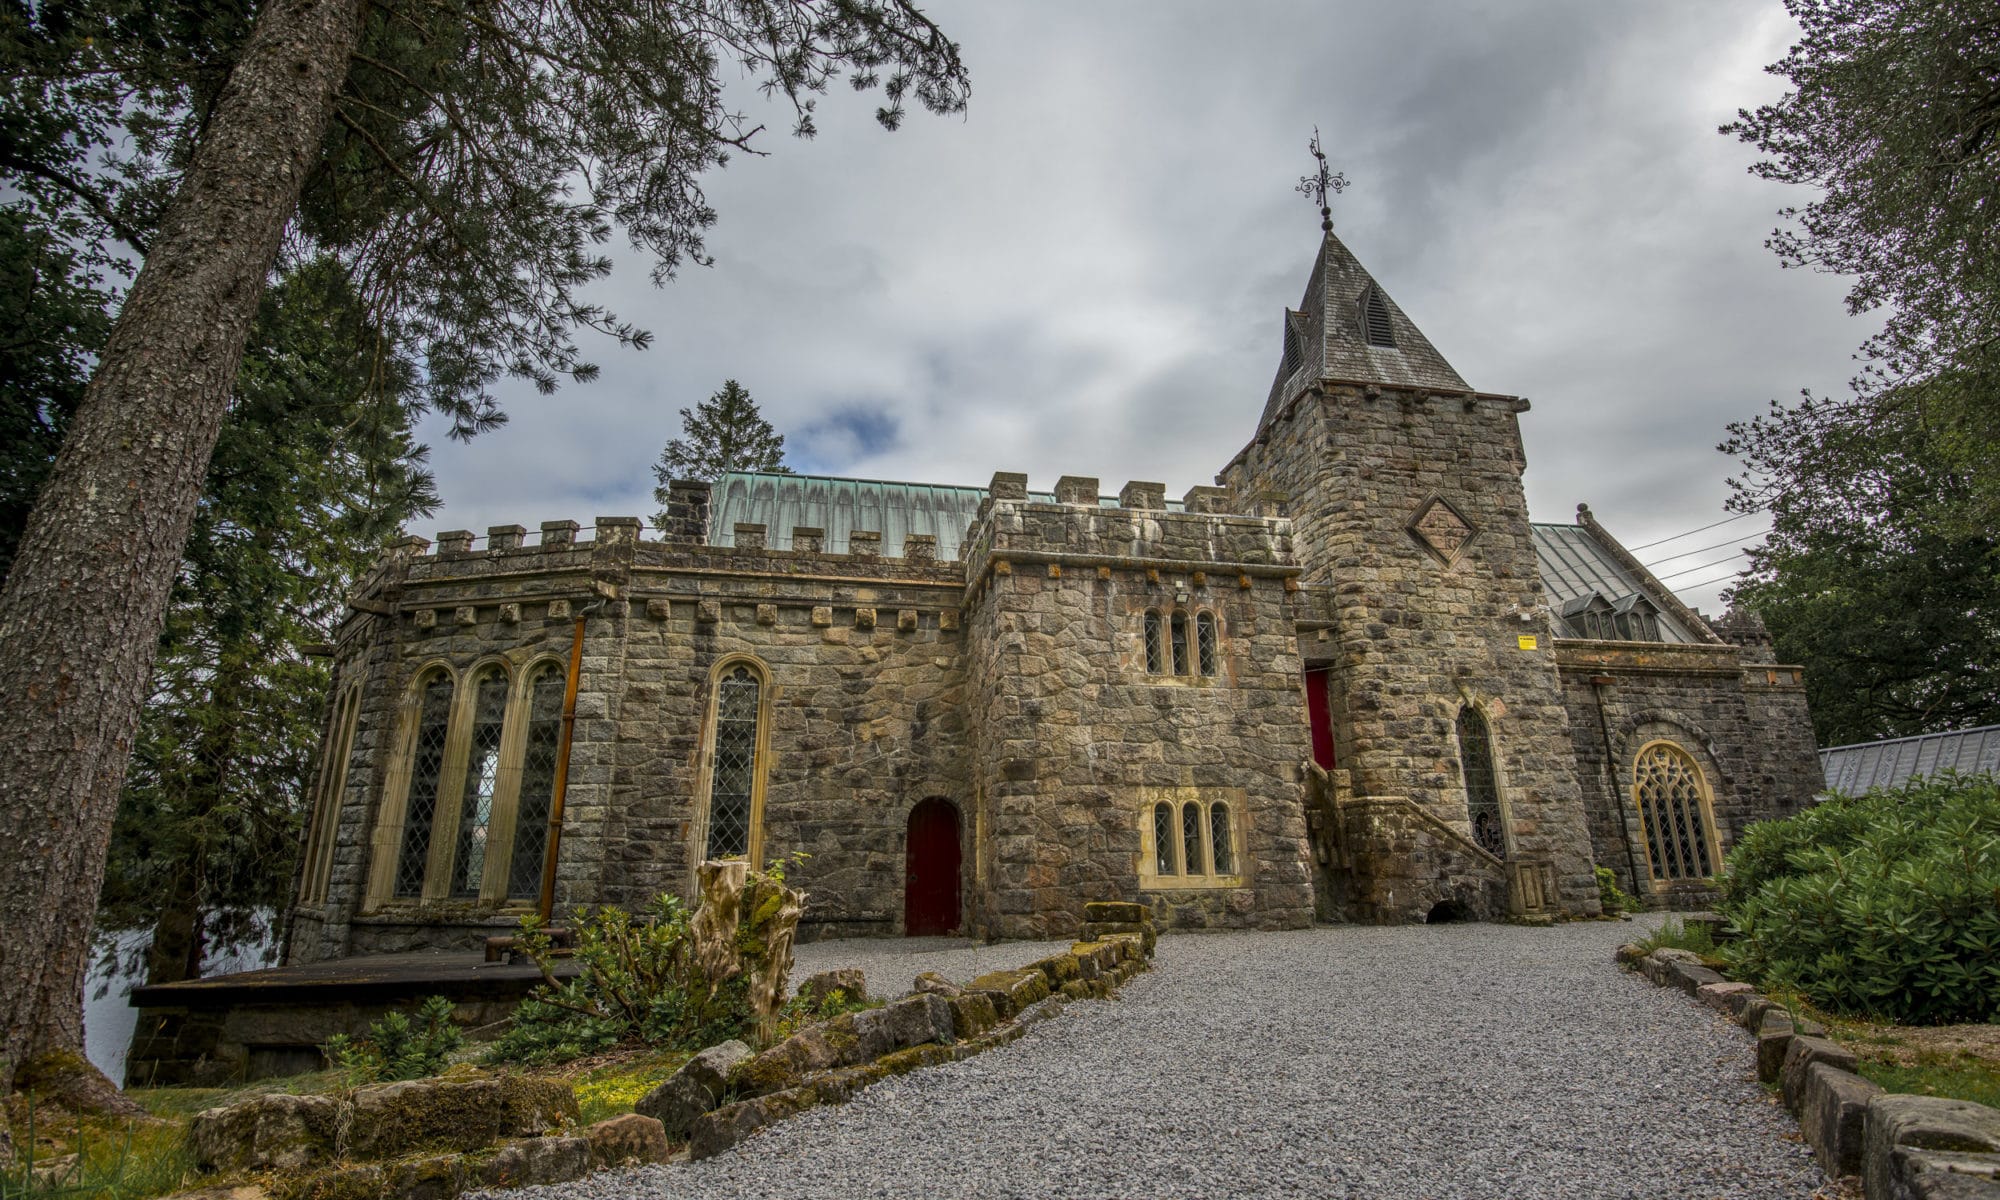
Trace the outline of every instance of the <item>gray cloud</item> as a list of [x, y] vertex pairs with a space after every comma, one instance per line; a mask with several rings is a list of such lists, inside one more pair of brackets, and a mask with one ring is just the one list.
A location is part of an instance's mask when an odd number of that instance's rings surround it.
[[[1468, 380], [1481, 389], [1527, 395], [1528, 492], [1538, 520], [1565, 520], [1580, 499], [1632, 545], [1717, 520], [1731, 463], [1713, 450], [1725, 426], [1803, 388], [1838, 390], [1870, 325], [1843, 315], [1843, 281], [1781, 270], [1762, 244], [1779, 206], [1802, 198], [1747, 176], [1751, 151], [1714, 132], [1737, 108], [1777, 94], [1761, 67], [1781, 55], [1793, 32], [1777, 0], [1610, 5], [1594, 0], [1379, 4], [1297, 2], [1242, 5], [953, 0], [930, 11], [963, 45], [975, 86], [964, 120], [914, 115], [898, 134], [880, 132], [864, 97], [828, 95], [815, 142], [788, 140], [784, 113], [770, 113], [769, 157], [742, 156], [710, 179], [715, 263], [656, 291], [629, 253], [598, 296], [658, 335], [647, 353], [601, 348], [602, 379], [548, 398], [508, 388], [509, 427], [464, 447], [437, 442], [442, 528], [652, 512], [650, 464], [688, 407], [733, 377], [749, 388], [805, 468], [878, 477], [982, 484], [994, 470], [1026, 470], [1039, 486], [1064, 473], [1163, 480], [1174, 492], [1208, 480], [1251, 433], [1275, 364], [1282, 307], [1298, 302], [1317, 235], [1317, 214], [1292, 190], [1313, 125], [1354, 186], [1334, 203], [1340, 235]], [[736, 102], [754, 112], [765, 103], [746, 87]]]

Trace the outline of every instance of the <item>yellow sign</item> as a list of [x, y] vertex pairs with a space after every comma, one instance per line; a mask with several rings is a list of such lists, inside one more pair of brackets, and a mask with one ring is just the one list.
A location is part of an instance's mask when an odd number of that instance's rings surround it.
[[1538, 641], [1536, 635], [1519, 635], [1517, 639], [1518, 648], [1526, 652], [1538, 649]]

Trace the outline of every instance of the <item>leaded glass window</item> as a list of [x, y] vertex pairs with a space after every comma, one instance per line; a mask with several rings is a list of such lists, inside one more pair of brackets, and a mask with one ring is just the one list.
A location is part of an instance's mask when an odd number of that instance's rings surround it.
[[1153, 817], [1156, 854], [1156, 873], [1163, 876], [1177, 874], [1175, 853], [1176, 847], [1175, 825], [1172, 807], [1164, 802], [1154, 805]]
[[1215, 874], [1227, 875], [1234, 873], [1233, 846], [1229, 810], [1225, 804], [1215, 802], [1209, 809], [1211, 855]]
[[1680, 748], [1670, 743], [1656, 743], [1643, 749], [1634, 765], [1635, 793], [1647, 842], [1649, 861], [1654, 878], [1666, 880], [1705, 878], [1714, 872], [1704, 809], [1705, 794], [1698, 765]]
[[495, 795], [498, 783], [502, 735], [509, 681], [503, 672], [492, 668], [481, 675], [475, 685], [474, 705], [460, 810], [450, 893], [454, 898], [477, 898], [481, 891]]
[[1217, 631], [1214, 614], [1202, 611], [1195, 619], [1198, 672], [1203, 676], [1212, 677], [1217, 674]]
[[1166, 672], [1164, 638], [1161, 617], [1157, 611], [1149, 610], [1144, 614], [1144, 627], [1146, 662], [1146, 669], [1149, 674], [1161, 674]]
[[1197, 875], [1205, 873], [1201, 843], [1203, 819], [1200, 804], [1190, 802], [1182, 806], [1181, 816], [1183, 859], [1186, 874]]
[[422, 894], [448, 734], [453, 687], [450, 677], [438, 672], [422, 685], [417, 728], [394, 889], [396, 897], [416, 897]]
[[547, 847], [548, 827], [559, 754], [565, 679], [555, 663], [546, 663], [534, 674], [528, 686], [527, 731], [521, 769], [521, 779], [507, 890], [510, 898], [530, 898], [539, 896]]
[[746, 667], [738, 665], [717, 684], [715, 733], [706, 858], [717, 859], [748, 855], [750, 849], [761, 680]]
[[1188, 632], [1186, 614], [1182, 612], [1173, 612], [1171, 619], [1171, 631], [1170, 646], [1173, 657], [1173, 673], [1180, 675], [1188, 675], [1191, 670], [1192, 657], [1189, 653], [1187, 637]]
[[1468, 705], [1461, 710], [1457, 720], [1457, 732], [1470, 826], [1474, 842], [1497, 857], [1505, 857], [1506, 851], [1500, 801], [1489, 730], [1485, 718], [1476, 708]]

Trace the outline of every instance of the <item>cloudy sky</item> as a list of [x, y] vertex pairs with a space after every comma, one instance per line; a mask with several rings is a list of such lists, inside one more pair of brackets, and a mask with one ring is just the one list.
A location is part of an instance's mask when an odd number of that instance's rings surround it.
[[[933, 0], [926, 8], [962, 45], [974, 88], [963, 119], [915, 113], [900, 133], [879, 130], [868, 98], [837, 91], [823, 100], [817, 141], [790, 140], [785, 114], [771, 111], [766, 158], [740, 157], [709, 179], [714, 264], [656, 290], [629, 251], [598, 297], [657, 335], [647, 352], [596, 347], [602, 378], [548, 397], [506, 389], [511, 424], [464, 447], [431, 437], [444, 507], [424, 530], [653, 513], [651, 465], [688, 407], [735, 377], [783, 434], [796, 470], [980, 485], [996, 470], [1025, 470], [1038, 488], [1065, 473], [1165, 481], [1172, 495], [1211, 478], [1250, 436], [1276, 363], [1283, 307], [1300, 301], [1319, 216], [1294, 190], [1314, 125], [1352, 187], [1335, 201], [1336, 231], [1473, 387], [1526, 396], [1527, 489], [1537, 520], [1568, 520], [1581, 500], [1633, 548], [1720, 520], [1732, 462], [1714, 450], [1725, 426], [1801, 389], [1841, 389], [1869, 324], [1844, 313], [1842, 280], [1782, 269], [1763, 244], [1780, 206], [1808, 198], [1747, 175], [1753, 152], [1715, 131], [1739, 107], [1775, 97], [1780, 82], [1763, 72], [1794, 36], [1779, 0], [1440, 0], [1236, 3]], [[1763, 528], [1756, 516], [1640, 552], [1693, 602], [1710, 607], [1736, 548]], [[735, 102], [755, 113], [763, 102], [746, 86]]]

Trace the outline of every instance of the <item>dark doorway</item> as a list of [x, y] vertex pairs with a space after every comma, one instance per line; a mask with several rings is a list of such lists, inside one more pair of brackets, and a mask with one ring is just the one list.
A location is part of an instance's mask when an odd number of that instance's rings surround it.
[[1305, 684], [1313, 760], [1321, 769], [1330, 770], [1335, 766], [1334, 742], [1328, 692], [1329, 670], [1325, 668], [1314, 668], [1305, 671]]
[[911, 811], [907, 832], [905, 928], [907, 936], [930, 936], [954, 933], [960, 926], [960, 879], [961, 857], [959, 810], [949, 801], [932, 797], [919, 803]]

